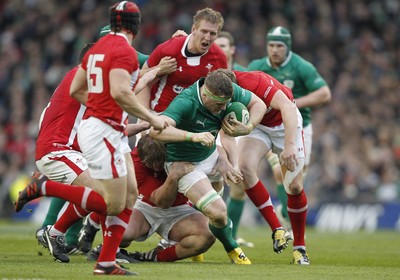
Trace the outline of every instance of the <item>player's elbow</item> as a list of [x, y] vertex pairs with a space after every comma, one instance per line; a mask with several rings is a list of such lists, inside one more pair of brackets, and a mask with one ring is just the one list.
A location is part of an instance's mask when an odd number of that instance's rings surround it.
[[332, 99], [332, 95], [329, 87], [327, 86], [326, 86], [322, 88], [322, 92], [321, 97], [322, 95], [322, 102], [320, 103], [325, 104], [330, 103]]
[[153, 203], [158, 207], [162, 209], [167, 209], [171, 207], [173, 202], [169, 199], [163, 198], [153, 198]]

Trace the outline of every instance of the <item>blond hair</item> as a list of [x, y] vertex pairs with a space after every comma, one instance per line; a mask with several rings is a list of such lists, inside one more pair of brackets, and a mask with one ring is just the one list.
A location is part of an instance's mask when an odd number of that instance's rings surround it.
[[220, 12], [219, 12], [207, 7], [201, 10], [198, 10], [194, 16], [193, 17], [193, 24], [197, 27], [198, 27], [201, 20], [204, 20], [213, 24], [218, 24], [218, 30], [219, 32], [222, 28], [224, 24], [224, 20]]

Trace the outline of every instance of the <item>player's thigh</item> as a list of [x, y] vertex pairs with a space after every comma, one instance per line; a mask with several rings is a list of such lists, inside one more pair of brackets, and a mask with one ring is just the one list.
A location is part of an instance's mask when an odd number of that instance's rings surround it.
[[133, 206], [136, 199], [138, 195], [138, 190], [134, 166], [130, 152], [125, 154], [127, 169], [127, 205], [130, 209]]
[[125, 208], [126, 204], [127, 188], [127, 176], [117, 178], [105, 180], [101, 179], [96, 179], [92, 178], [93, 183], [96, 187], [96, 191], [98, 191], [102, 196], [107, 204], [108, 207], [113, 207], [113, 209], [118, 208]]
[[95, 188], [93, 185], [92, 179], [90, 176], [89, 170], [87, 169], [86, 168], [72, 183], [72, 185], [84, 186], [89, 187], [95, 190]]
[[81, 174], [83, 179], [84, 175], [82, 175], [88, 167], [87, 162], [81, 153], [77, 151], [66, 150], [64, 151], [58, 151], [52, 152], [42, 157], [40, 160], [36, 161], [36, 165], [40, 172], [45, 175], [51, 180], [67, 184], [72, 184]]
[[201, 213], [197, 212], [184, 217], [175, 223], [171, 229], [169, 235], [169, 239], [179, 241], [186, 237], [190, 235], [209, 235], [210, 231], [208, 225], [208, 218]]
[[254, 134], [253, 136], [249, 135], [250, 136], [241, 137], [238, 142], [239, 162], [241, 169], [244, 167], [249, 170], [253, 170], [256, 171], [260, 162], [264, 157], [267, 152], [268, 152], [270, 148], [263, 139], [263, 137], [265, 138], [267, 137], [260, 134], [261, 135]]
[[149, 232], [150, 226], [150, 225], [141, 211], [135, 208], [133, 208], [128, 225], [124, 234], [123, 240], [127, 241], [131, 241], [139, 239], [139, 237], [144, 236]]

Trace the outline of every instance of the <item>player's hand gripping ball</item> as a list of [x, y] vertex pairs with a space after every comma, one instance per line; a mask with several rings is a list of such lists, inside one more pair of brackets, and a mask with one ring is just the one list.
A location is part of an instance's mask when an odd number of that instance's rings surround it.
[[225, 119], [227, 120], [229, 124], [233, 125], [232, 120], [236, 120], [246, 125], [249, 121], [250, 116], [247, 107], [243, 104], [239, 102], [233, 102], [228, 105], [228, 106], [225, 112], [224, 120]]

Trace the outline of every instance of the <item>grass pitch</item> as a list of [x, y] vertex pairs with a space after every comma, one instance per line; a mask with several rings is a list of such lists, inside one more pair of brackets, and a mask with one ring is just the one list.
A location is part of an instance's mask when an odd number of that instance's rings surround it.
[[[272, 251], [271, 230], [266, 227], [256, 227], [252, 228], [239, 228], [240, 236], [255, 243], [255, 248], [242, 248], [253, 263], [248, 266], [232, 265], [218, 240], [213, 247], [205, 254], [205, 261], [201, 263], [195, 263], [190, 260], [185, 260], [173, 263], [143, 263], [126, 265], [130, 270], [140, 273], [135, 279], [165, 279], [169, 280], [182, 279], [225, 279], [234, 280], [283, 279], [287, 280], [294, 279], [400, 279], [400, 233], [393, 231], [380, 231], [373, 233], [360, 232], [354, 233], [319, 233], [311, 228], [307, 228], [307, 248], [311, 262], [309, 267], [291, 265], [291, 246], [279, 255]], [[37, 280], [50, 279], [99, 279], [92, 275], [94, 263], [89, 262], [82, 256], [71, 256], [71, 262], [67, 264], [62, 264], [54, 262], [48, 251], [38, 246], [34, 237], [35, 230], [39, 226], [26, 223], [15, 223], [3, 221], [0, 224], [0, 280], [23, 279]], [[143, 243], [133, 243], [128, 250], [132, 251], [137, 250], [142, 251], [151, 249], [159, 240], [155, 237]], [[115, 276], [102, 276], [102, 278], [115, 278]], [[100, 243], [99, 235], [96, 244]]]

